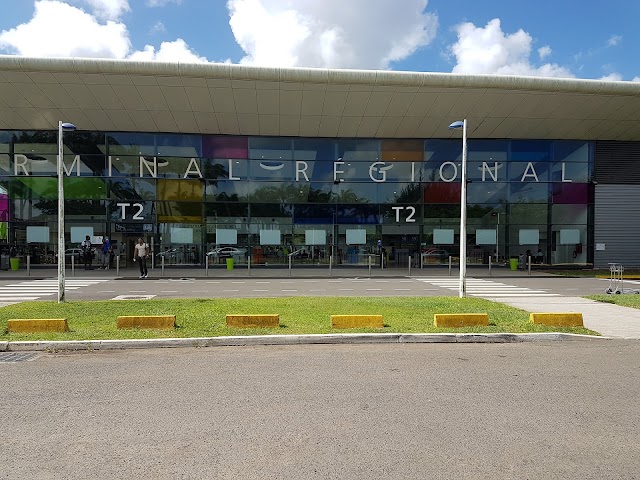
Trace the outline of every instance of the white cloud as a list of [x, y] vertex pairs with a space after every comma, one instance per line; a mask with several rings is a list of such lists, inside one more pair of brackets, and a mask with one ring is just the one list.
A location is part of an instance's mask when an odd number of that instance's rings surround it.
[[388, 68], [391, 62], [406, 58], [419, 48], [429, 44], [434, 37], [438, 27], [437, 15], [424, 12], [428, 0], [338, 0], [228, 0], [227, 5], [230, 15], [230, 24], [237, 42], [246, 54], [241, 63], [284, 67], [291, 66], [346, 68]]
[[640, 76], [637, 76], [633, 78], [632, 81], [633, 82], [640, 82]]
[[616, 46], [621, 42], [622, 38], [622, 36], [620, 35], [613, 35], [608, 39], [607, 44], [608, 47]]
[[[143, 50], [133, 52], [126, 24], [110, 20], [100, 24], [97, 18], [81, 9], [58, 0], [36, 0], [35, 11], [31, 20], [12, 29], [0, 32], [0, 51], [26, 56], [43, 57], [81, 57], [127, 59], [148, 61], [187, 62], [207, 62], [206, 58], [198, 56], [181, 37], [174, 41], [162, 42], [158, 51], [154, 46], [146, 45]], [[94, 6], [98, 3], [107, 4], [108, 0], [89, 0]], [[153, 28], [159, 31], [165, 26], [159, 22]], [[128, 2], [119, 0], [119, 6]], [[117, 2], [111, 1], [110, 5], [114, 6]]]
[[191, 50], [183, 39], [179, 38], [172, 42], [162, 42], [159, 49], [156, 51], [154, 46], [146, 45], [142, 51], [137, 51], [129, 55], [128, 59], [138, 61], [155, 61], [172, 62], [195, 63], [202, 63], [207, 62], [207, 59], [199, 56]]
[[157, 21], [151, 28], [149, 32], [151, 34], [162, 33], [166, 32], [166, 28], [163, 22], [161, 21]]
[[539, 57], [541, 60], [551, 55], [552, 51], [551, 47], [547, 45], [540, 48], [538, 50]]
[[181, 5], [182, 1], [183, 0], [147, 0], [145, 4], [149, 7], [162, 7], [167, 5], [171, 3], [173, 3], [177, 5]]
[[126, 56], [131, 46], [126, 26], [122, 23], [111, 21], [101, 24], [91, 15], [80, 9], [57, 0], [40, 0], [35, 2], [35, 10], [33, 18], [28, 22], [11, 29], [0, 32], [0, 49], [26, 56], [51, 57], [93, 57], [122, 58]]
[[623, 79], [622, 75], [614, 72], [614, 73], [609, 74], [600, 78], [600, 80], [607, 81], [622, 81]]
[[81, 0], [93, 8], [95, 16], [101, 19], [110, 20], [117, 20], [126, 12], [130, 11], [128, 0]]
[[521, 29], [515, 33], [507, 35], [501, 29], [500, 19], [496, 18], [488, 22], [485, 27], [477, 27], [471, 23], [464, 23], [457, 26], [458, 41], [451, 46], [451, 52], [455, 55], [457, 62], [453, 69], [453, 73], [472, 74], [489, 74], [557, 77], [573, 77], [573, 75], [567, 68], [554, 64], [547, 63], [537, 67], [530, 63], [532, 39], [530, 35]]

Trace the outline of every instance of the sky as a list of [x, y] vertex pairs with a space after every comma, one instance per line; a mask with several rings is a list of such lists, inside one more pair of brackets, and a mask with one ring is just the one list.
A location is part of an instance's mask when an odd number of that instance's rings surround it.
[[561, 77], [640, 82], [640, 56], [635, 52], [640, 43], [640, 2], [625, 0], [592, 1], [586, 0], [264, 0], [0, 0], [0, 54], [36, 57], [83, 57], [176, 62], [219, 62], [274, 67], [305, 67]]

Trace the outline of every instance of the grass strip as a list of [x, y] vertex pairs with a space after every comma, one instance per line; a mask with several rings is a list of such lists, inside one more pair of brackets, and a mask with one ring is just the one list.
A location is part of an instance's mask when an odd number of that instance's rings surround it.
[[[40, 301], [15, 304], [0, 309], [0, 340], [7, 341], [32, 340], [72, 340], [189, 337], [205, 337], [261, 334], [314, 334], [344, 332], [430, 333], [456, 332], [461, 333], [502, 333], [561, 332], [598, 335], [586, 328], [557, 328], [529, 323], [529, 313], [500, 303], [477, 298], [429, 297], [285, 297], [278, 298], [192, 299], [69, 302], [62, 304]], [[7, 334], [7, 320], [14, 318], [55, 318], [67, 318], [71, 332], [65, 333]], [[178, 327], [174, 330], [117, 330], [115, 318], [119, 315], [161, 315], [176, 314]], [[476, 327], [449, 329], [433, 327], [433, 313], [489, 313], [489, 327]], [[331, 330], [330, 314], [382, 314], [385, 325], [384, 329], [365, 329]], [[226, 328], [225, 314], [262, 314], [267, 313], [280, 314], [281, 328], [246, 329]]]
[[629, 307], [633, 308], [640, 309], [640, 294], [604, 294], [602, 295], [592, 295], [583, 297], [589, 299], [594, 300], [605, 303], [615, 304], [620, 306]]

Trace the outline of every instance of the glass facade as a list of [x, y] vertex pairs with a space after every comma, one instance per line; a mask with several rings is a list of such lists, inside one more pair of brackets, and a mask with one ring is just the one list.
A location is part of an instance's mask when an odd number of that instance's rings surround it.
[[[167, 263], [202, 265], [209, 251], [212, 264], [224, 259], [216, 254], [222, 247], [231, 247], [236, 262], [257, 265], [287, 263], [289, 253], [299, 262], [324, 265], [332, 254], [336, 264], [362, 264], [384, 251], [390, 265], [406, 266], [408, 255], [425, 265], [447, 261], [450, 255], [457, 261], [459, 240], [461, 139], [396, 140], [291, 138], [92, 132], [72, 132], [64, 134], [66, 248], [77, 248], [80, 233], [91, 232], [94, 237], [108, 236], [118, 245], [124, 262], [137, 237], [142, 236]], [[593, 143], [584, 141], [468, 140], [468, 262], [504, 261], [530, 251], [535, 260], [547, 264], [590, 264], [593, 260]], [[54, 263], [57, 229], [56, 131], [1, 131], [0, 136], [0, 248], [7, 250], [15, 245], [22, 254], [31, 253], [34, 263]]]

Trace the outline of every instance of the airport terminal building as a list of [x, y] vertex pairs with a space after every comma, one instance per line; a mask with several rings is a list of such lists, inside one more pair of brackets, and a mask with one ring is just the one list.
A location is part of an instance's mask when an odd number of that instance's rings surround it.
[[584, 80], [407, 72], [262, 68], [223, 64], [172, 64], [103, 60], [0, 57], [0, 250], [14, 248], [37, 264], [55, 263], [57, 243], [57, 181], [58, 121], [72, 122], [78, 130], [64, 134], [65, 244], [71, 250], [88, 234], [96, 240], [108, 235], [119, 247], [123, 263], [137, 238], [142, 236], [170, 264], [203, 265], [207, 252], [228, 252], [238, 263], [256, 266], [288, 263], [289, 253], [297, 263], [350, 265], [367, 263], [369, 255], [384, 254], [389, 266], [405, 266], [410, 256], [416, 264], [430, 265], [458, 259], [459, 244], [462, 132], [446, 128], [455, 120], [468, 119], [467, 256], [470, 264], [496, 263], [530, 252], [539, 264], [606, 267], [608, 262], [640, 266], [640, 83]]

